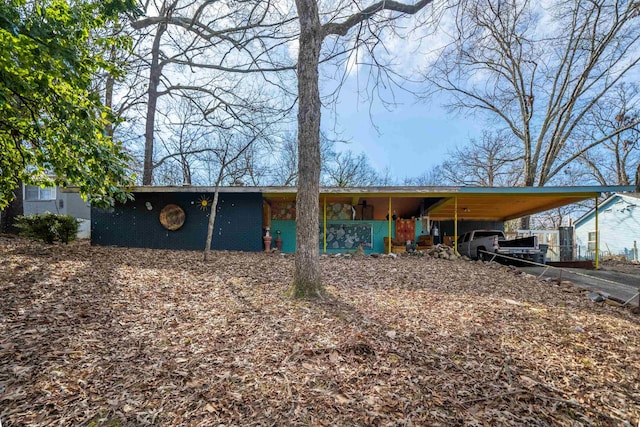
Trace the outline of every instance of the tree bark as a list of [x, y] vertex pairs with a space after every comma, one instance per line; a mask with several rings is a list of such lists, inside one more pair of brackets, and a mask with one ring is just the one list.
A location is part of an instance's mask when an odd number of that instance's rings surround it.
[[317, 298], [324, 294], [320, 272], [318, 231], [320, 173], [321, 167], [320, 144], [320, 114], [321, 104], [319, 94], [319, 58], [323, 37], [318, 11], [317, 2], [313, 0], [295, 0], [299, 16], [300, 30], [298, 61], [298, 183], [296, 202], [296, 250], [294, 279], [292, 293], [296, 298]]
[[[113, 113], [113, 97], [115, 82], [115, 78], [111, 72], [107, 73], [105, 88], [105, 106], [109, 108]], [[114, 134], [114, 130], [113, 123], [109, 122], [107, 125], [105, 130], [107, 135], [113, 139]], [[115, 63], [116, 59], [116, 49], [113, 45], [110, 52], [110, 61]]]
[[0, 213], [0, 233], [8, 233], [17, 234], [18, 230], [14, 225], [15, 217], [24, 214], [23, 203], [23, 187], [21, 181], [14, 191], [14, 198], [4, 210]]
[[414, 14], [428, 5], [433, 0], [420, 0], [414, 4], [410, 5], [391, 0], [382, 0], [346, 18], [341, 23], [333, 22], [321, 26], [317, 0], [296, 0], [300, 31], [297, 69], [298, 73], [298, 181], [296, 201], [296, 252], [294, 278], [292, 293], [296, 298], [321, 298], [325, 292], [322, 285], [320, 272], [318, 232], [320, 175], [321, 168], [320, 130], [321, 103], [319, 93], [319, 60], [322, 43], [325, 36], [332, 35], [344, 36], [352, 28], [365, 21], [372, 15], [384, 10], [389, 10], [404, 14]]
[[153, 160], [154, 142], [155, 120], [158, 96], [158, 89], [163, 65], [160, 61], [160, 45], [162, 37], [167, 28], [167, 24], [164, 22], [159, 24], [156, 34], [153, 41], [148, 93], [147, 112], [145, 127], [145, 144], [144, 157], [143, 176], [142, 185], [153, 185]]
[[208, 222], [208, 226], [206, 244], [203, 257], [205, 262], [209, 260], [211, 248], [212, 236], [213, 234], [219, 196], [218, 185], [216, 185], [214, 192], [214, 196], [212, 204], [210, 209], [210, 213]]

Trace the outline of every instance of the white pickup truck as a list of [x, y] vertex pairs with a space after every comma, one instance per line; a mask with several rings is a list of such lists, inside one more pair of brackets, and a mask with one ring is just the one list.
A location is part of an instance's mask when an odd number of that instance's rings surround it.
[[508, 240], [503, 231], [497, 230], [474, 230], [466, 233], [458, 238], [457, 245], [458, 252], [471, 258], [487, 260], [492, 258], [494, 254], [500, 254], [516, 258], [527, 259], [537, 262], [541, 262], [541, 251], [538, 244], [537, 236], [532, 236]]

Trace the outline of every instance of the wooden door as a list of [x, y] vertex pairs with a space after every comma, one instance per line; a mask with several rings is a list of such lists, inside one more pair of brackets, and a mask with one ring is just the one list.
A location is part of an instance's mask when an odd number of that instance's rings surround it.
[[396, 219], [396, 239], [405, 242], [409, 239], [412, 243], [415, 239], [415, 221], [410, 219]]

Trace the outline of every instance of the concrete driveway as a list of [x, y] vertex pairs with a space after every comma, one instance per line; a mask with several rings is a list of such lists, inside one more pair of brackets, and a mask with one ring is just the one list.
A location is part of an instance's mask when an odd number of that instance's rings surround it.
[[530, 267], [517, 267], [521, 270], [532, 275], [539, 276], [544, 273], [541, 279], [548, 278], [559, 278], [573, 282], [578, 287], [594, 291], [602, 291], [607, 293], [616, 298], [626, 301], [635, 296], [635, 297], [630, 303], [631, 306], [638, 306], [638, 296], [636, 295], [640, 290], [640, 275], [620, 272], [611, 270], [589, 270], [570, 268], [563, 268], [561, 269], [549, 267], [545, 272], [545, 267], [532, 266]]

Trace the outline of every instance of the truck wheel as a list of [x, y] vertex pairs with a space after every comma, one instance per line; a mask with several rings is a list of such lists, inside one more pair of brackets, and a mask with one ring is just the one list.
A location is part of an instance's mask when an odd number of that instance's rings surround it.
[[489, 259], [489, 254], [488, 254], [485, 252], [483, 252], [487, 250], [483, 247], [479, 247], [477, 250], [477, 259], [484, 261], [488, 261]]

